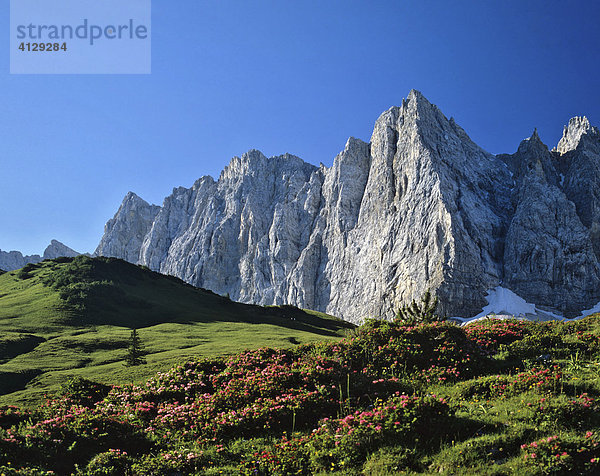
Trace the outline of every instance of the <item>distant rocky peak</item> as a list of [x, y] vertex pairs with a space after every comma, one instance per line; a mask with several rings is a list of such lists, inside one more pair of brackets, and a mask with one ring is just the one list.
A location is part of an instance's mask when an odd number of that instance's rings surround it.
[[548, 149], [547, 145], [543, 143], [538, 133], [537, 128], [534, 128], [534, 130], [529, 138], [524, 139], [519, 146], [519, 150], [523, 151], [526, 150], [532, 152], [537, 151], [545, 155], [548, 153]]
[[81, 254], [77, 252], [56, 240], [51, 240], [50, 244], [45, 250], [43, 256], [35, 255], [24, 255], [18, 251], [13, 251], [7, 252], [0, 250], [0, 268], [9, 271], [18, 269], [30, 263], [36, 264], [45, 259], [53, 259], [61, 257], [74, 257]]
[[564, 127], [563, 135], [554, 151], [555, 151], [562, 155], [577, 148], [581, 140], [583, 135], [591, 135], [600, 137], [600, 134], [597, 127], [592, 127], [587, 117], [583, 116], [581, 117], [577, 116], [570, 119], [568, 125]]
[[43, 256], [44, 259], [52, 259], [60, 257], [74, 257], [79, 255], [80, 253], [70, 248], [62, 243], [58, 241], [53, 239], [50, 244], [45, 250]]

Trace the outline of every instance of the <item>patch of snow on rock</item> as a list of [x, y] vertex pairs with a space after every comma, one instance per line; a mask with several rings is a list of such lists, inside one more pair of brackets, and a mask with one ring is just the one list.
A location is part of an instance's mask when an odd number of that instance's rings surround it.
[[[537, 308], [535, 304], [529, 303], [509, 289], [499, 286], [487, 291], [486, 299], [488, 303], [479, 314], [471, 318], [452, 318], [452, 320], [458, 321], [464, 324], [482, 319], [491, 318], [505, 319], [516, 318], [544, 321], [551, 320], [564, 320], [564, 317], [549, 311], [545, 311]], [[600, 302], [598, 305], [588, 313], [600, 312]]]

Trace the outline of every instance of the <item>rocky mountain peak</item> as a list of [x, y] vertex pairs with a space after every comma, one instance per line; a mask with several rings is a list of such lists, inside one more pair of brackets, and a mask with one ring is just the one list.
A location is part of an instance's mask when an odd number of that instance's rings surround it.
[[441, 120], [441, 122], [449, 122], [438, 107], [428, 101], [427, 99], [419, 90], [412, 89], [406, 99], [402, 101], [402, 105], [400, 108], [400, 113], [404, 118], [405, 120], [412, 119], [417, 122], [419, 127], [424, 128], [429, 128], [441, 125], [436, 123], [437, 120]]
[[149, 231], [156, 216], [160, 210], [159, 206], [151, 205], [130, 190], [125, 196], [115, 216], [106, 223], [103, 237], [93, 255], [100, 256], [117, 256], [133, 263], [137, 263], [140, 249], [144, 238]]
[[45, 259], [54, 259], [60, 257], [74, 257], [81, 254], [58, 241], [53, 239], [49, 245], [45, 250], [43, 256], [37, 255], [24, 255], [18, 251], [13, 251], [7, 252], [0, 250], [0, 268], [9, 271], [21, 268], [30, 263], [38, 263]]
[[131, 207], [138, 206], [144, 207], [149, 205], [148, 203], [132, 191], [129, 191], [125, 196], [123, 200], [123, 204], [127, 207]]
[[563, 135], [558, 144], [553, 150], [562, 155], [577, 148], [583, 136], [586, 135], [600, 136], [598, 128], [592, 127], [587, 117], [583, 116], [581, 117], [577, 116], [570, 119], [568, 125], [564, 126]]
[[527, 183], [532, 180], [547, 182], [555, 185], [559, 183], [558, 173], [547, 145], [543, 143], [537, 131], [536, 127], [530, 137], [522, 140], [515, 154], [501, 157], [509, 164], [512, 171], [516, 174], [515, 178], [522, 187], [528, 188]]
[[549, 151], [547, 145], [544, 144], [539, 136], [536, 128], [533, 132], [531, 136], [521, 141], [518, 148], [517, 153], [530, 162], [533, 160], [538, 160], [543, 157], [549, 157]]
[[44, 259], [54, 259], [60, 257], [74, 257], [79, 255], [80, 253], [70, 248], [57, 240], [53, 239], [50, 244], [45, 250], [43, 256]]
[[443, 315], [470, 317], [481, 312], [487, 291], [503, 285], [528, 301], [570, 315], [595, 305], [600, 297], [600, 193], [600, 141], [580, 140], [597, 133], [584, 119], [572, 120], [559, 149], [578, 148], [560, 161], [541, 140], [536, 129], [512, 155], [494, 156], [475, 144], [454, 119], [450, 120], [418, 91], [413, 89], [398, 107], [391, 107], [377, 119], [369, 143], [350, 137], [330, 167], [316, 167], [289, 153], [269, 158], [256, 149], [234, 158], [215, 181], [208, 177], [196, 181], [192, 188], [179, 187], [157, 208], [129, 193], [114, 218], [109, 220], [97, 252], [139, 263], [240, 301], [261, 304], [290, 304], [326, 312], [357, 322], [366, 317], [391, 317], [399, 306], [420, 298], [428, 288], [441, 299]]
[[423, 108], [437, 108], [436, 106], [429, 102], [429, 100], [419, 91], [415, 89], [411, 89], [405, 101], [402, 102], [412, 105], [416, 108], [420, 107]]
[[518, 148], [524, 147], [525, 148], [533, 148], [547, 151], [548, 147], [542, 141], [538, 133], [537, 128], [534, 128], [533, 132], [532, 132], [531, 136], [523, 140]]
[[234, 157], [221, 173], [218, 180], [219, 184], [230, 183], [241, 183], [245, 181], [251, 182], [255, 179], [269, 175], [277, 175], [281, 174], [288, 175], [296, 171], [302, 171], [307, 174], [313, 173], [316, 167], [291, 154], [285, 154], [268, 158], [260, 151], [255, 149], [251, 149], [240, 157]]

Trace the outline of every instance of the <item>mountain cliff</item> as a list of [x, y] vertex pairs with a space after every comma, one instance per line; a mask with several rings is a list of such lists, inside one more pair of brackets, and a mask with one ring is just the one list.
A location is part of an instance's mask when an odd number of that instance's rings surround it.
[[269, 158], [255, 150], [234, 158], [217, 179], [201, 177], [190, 189], [178, 188], [157, 208], [129, 192], [115, 217], [109, 221], [95, 254], [122, 258], [180, 278], [192, 284], [230, 295], [231, 299], [262, 304], [291, 304], [330, 313], [356, 322], [365, 317], [391, 317], [397, 307], [421, 296], [428, 288], [440, 298], [442, 314], [469, 317], [481, 312], [487, 291], [502, 285], [544, 309], [572, 316], [600, 301], [600, 134], [585, 118], [572, 118], [556, 148], [550, 152], [535, 133], [522, 142], [515, 154], [495, 156], [478, 147], [453, 119], [448, 119], [418, 91], [412, 91], [399, 107], [392, 107], [378, 118], [369, 144], [351, 137], [330, 167], [315, 167], [290, 154]]

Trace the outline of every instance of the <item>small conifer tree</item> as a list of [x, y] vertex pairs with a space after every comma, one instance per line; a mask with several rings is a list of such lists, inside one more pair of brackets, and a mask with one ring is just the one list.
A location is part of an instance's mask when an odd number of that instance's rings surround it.
[[427, 290], [421, 299], [421, 305], [414, 300], [413, 300], [411, 304], [400, 308], [395, 316], [397, 320], [410, 324], [415, 324], [424, 322], [429, 323], [437, 321], [441, 321], [445, 320], [438, 315], [437, 316], [436, 311], [438, 304], [438, 298], [436, 297], [432, 300], [431, 294], [429, 290]]
[[127, 367], [141, 365], [146, 363], [144, 348], [140, 338], [137, 332], [137, 329], [132, 329], [130, 336], [128, 349], [127, 354], [125, 358], [125, 364]]

